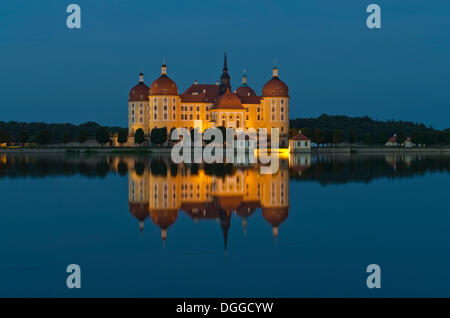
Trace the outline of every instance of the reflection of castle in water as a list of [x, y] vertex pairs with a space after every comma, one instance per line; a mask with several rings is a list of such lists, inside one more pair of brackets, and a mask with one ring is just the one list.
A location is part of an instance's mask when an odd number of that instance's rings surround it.
[[274, 238], [278, 235], [278, 228], [287, 219], [289, 211], [289, 175], [286, 162], [280, 162], [280, 170], [275, 174], [263, 175], [259, 173], [259, 167], [251, 166], [235, 168], [231, 166], [214, 166], [217, 172], [229, 171], [225, 174], [220, 174], [211, 173], [211, 167], [180, 165], [167, 166], [163, 161], [149, 163], [152, 168], [140, 170], [138, 174], [136, 169], [130, 169], [129, 174], [129, 204], [131, 214], [140, 221], [140, 227], [142, 231], [145, 219], [149, 217], [161, 230], [161, 236], [164, 241], [167, 237], [168, 228], [178, 219], [178, 213], [182, 211], [196, 222], [203, 220], [216, 220], [220, 223], [223, 233], [226, 248], [228, 232], [232, 215], [238, 215], [242, 220], [243, 231], [246, 231], [247, 219], [260, 208], [263, 218], [272, 225]]

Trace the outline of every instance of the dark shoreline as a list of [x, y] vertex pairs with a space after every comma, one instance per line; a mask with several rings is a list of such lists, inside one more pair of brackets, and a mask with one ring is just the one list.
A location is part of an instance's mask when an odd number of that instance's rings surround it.
[[[117, 147], [103, 147], [86, 147], [82, 148], [68, 147], [35, 147], [31, 148], [0, 148], [0, 153], [95, 153], [130, 154], [137, 153], [135, 154], [167, 153], [171, 153], [171, 148], [150, 148], [146, 147], [142, 148], [130, 147], [125, 147], [121, 148]], [[431, 154], [450, 154], [450, 147], [416, 147], [412, 148], [396, 147], [341, 147], [317, 148], [313, 147], [311, 150], [311, 154], [330, 154], [334, 153], [347, 154], [385, 154], [408, 153]], [[306, 154], [310, 152], [302, 152]]]

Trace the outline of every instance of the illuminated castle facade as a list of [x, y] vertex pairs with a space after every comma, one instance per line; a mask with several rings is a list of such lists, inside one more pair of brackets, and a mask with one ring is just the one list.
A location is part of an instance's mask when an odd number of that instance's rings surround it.
[[128, 118], [129, 135], [132, 136], [140, 127], [147, 136], [152, 129], [166, 127], [169, 133], [172, 128], [178, 128], [199, 129], [202, 133], [205, 129], [223, 126], [227, 128], [244, 129], [252, 128], [257, 129], [266, 128], [270, 137], [271, 128], [278, 128], [280, 135], [280, 146], [287, 146], [289, 125], [289, 94], [287, 85], [279, 78], [277, 66], [273, 68], [272, 78], [263, 86], [261, 97], [248, 85], [245, 71], [242, 80], [241, 86], [232, 92], [227, 63], [227, 57], [225, 53], [222, 76], [216, 84], [199, 84], [197, 81], [181, 94], [179, 94], [177, 85], [168, 75], [165, 63], [161, 66], [161, 74], [149, 87], [144, 82], [144, 74], [139, 74], [139, 83], [129, 91]]

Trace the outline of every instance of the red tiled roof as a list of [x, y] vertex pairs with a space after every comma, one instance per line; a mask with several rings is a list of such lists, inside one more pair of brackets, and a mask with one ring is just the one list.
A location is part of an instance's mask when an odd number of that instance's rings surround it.
[[176, 83], [166, 75], [164, 75], [166, 74], [162, 75], [153, 82], [150, 87], [150, 95], [177, 95], [178, 91]]
[[186, 90], [185, 90], [181, 96], [181, 103], [215, 103], [217, 97], [219, 93], [219, 86], [212, 84], [193, 84]]
[[389, 141], [387, 142], [390, 142], [395, 143], [397, 139], [397, 136], [395, 135], [387, 140]]
[[243, 110], [241, 99], [235, 94], [231, 93], [229, 89], [227, 89], [227, 90], [222, 96], [217, 99], [216, 104], [211, 108], [214, 109], [236, 109]]
[[282, 81], [280, 80], [278, 76], [275, 76], [265, 84], [262, 90], [262, 96], [265, 97], [289, 97], [288, 92], [288, 88], [286, 84]]
[[148, 101], [149, 87], [142, 82], [140, 82], [130, 90], [129, 97], [129, 101]]
[[292, 140], [299, 140], [310, 141], [311, 139], [307, 137], [300, 133], [295, 136], [289, 139]]

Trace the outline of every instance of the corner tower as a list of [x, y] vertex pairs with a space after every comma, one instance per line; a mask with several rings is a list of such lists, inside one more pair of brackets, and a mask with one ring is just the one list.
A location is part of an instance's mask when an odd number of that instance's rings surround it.
[[280, 147], [288, 147], [289, 115], [289, 99], [290, 101], [288, 86], [279, 78], [277, 65], [274, 65], [272, 72], [272, 77], [264, 86], [262, 90], [262, 102], [261, 100], [265, 121], [265, 126], [269, 135], [272, 128], [278, 128], [280, 137]]
[[128, 111], [128, 131], [129, 135], [134, 135], [137, 129], [142, 128], [146, 134], [148, 130], [149, 114], [149, 88], [144, 82], [144, 74], [141, 72], [139, 75], [139, 80], [138, 84], [133, 87], [129, 92]]

